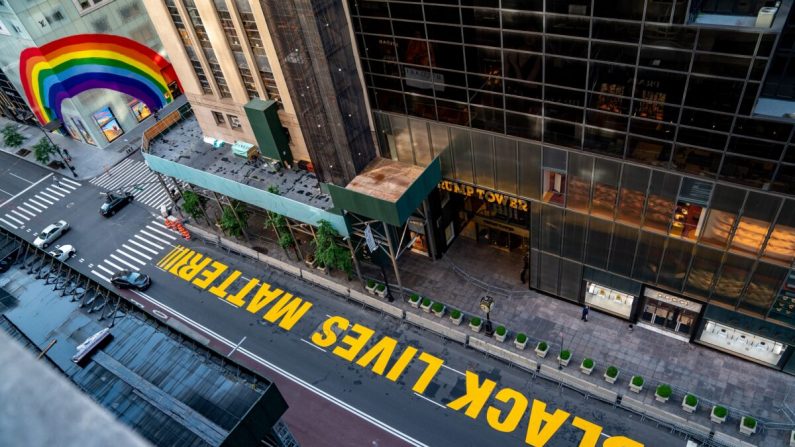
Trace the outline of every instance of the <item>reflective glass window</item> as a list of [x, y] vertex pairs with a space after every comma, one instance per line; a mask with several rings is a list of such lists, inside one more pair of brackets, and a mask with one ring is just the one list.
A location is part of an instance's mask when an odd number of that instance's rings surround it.
[[723, 150], [726, 144], [727, 136], [723, 134], [690, 128], [684, 127], [680, 127], [677, 137], [677, 142], [685, 144], [690, 144], [718, 150]]
[[711, 178], [715, 178], [720, 165], [722, 154], [704, 149], [696, 148], [688, 146], [676, 145], [672, 161], [674, 167], [683, 172], [699, 175]]
[[[635, 97], [651, 103], [659, 103], [680, 104], [685, 86], [686, 77], [682, 75], [646, 69], [639, 69], [637, 75], [636, 90]], [[658, 113], [651, 112], [646, 114], [653, 119], [663, 120], [665, 118], [657, 118]], [[675, 120], [675, 117], [669, 117], [668, 121]]]
[[494, 163], [493, 136], [480, 132], [472, 131], [471, 135], [474, 158], [475, 178], [475, 183], [490, 189], [495, 189], [494, 174]]
[[646, 22], [652, 22], [669, 23], [674, 9], [675, 1], [668, 1], [658, 2], [648, 2], [646, 8]]
[[405, 97], [407, 110], [409, 114], [432, 120], [436, 120], [436, 108], [434, 99], [430, 97], [413, 94], [407, 94]]
[[476, 128], [499, 133], [505, 133], [505, 121], [504, 112], [493, 108], [470, 105], [470, 114], [471, 126]]
[[744, 205], [742, 215], [733, 236], [731, 243], [731, 249], [754, 255], [758, 253], [768, 233], [770, 227], [781, 203], [781, 199], [772, 195], [755, 192], [750, 192]]
[[582, 61], [564, 59], [555, 57], [546, 57], [545, 70], [545, 80], [547, 83], [569, 87], [582, 89], [585, 87], [586, 63]]
[[646, 25], [644, 29], [642, 44], [646, 45], [675, 48], [684, 49], [688, 50], [692, 49], [694, 42], [696, 33], [694, 28], [678, 26], [650, 25]]
[[586, 58], [588, 54], [588, 40], [582, 40], [551, 36], [547, 36], [545, 41], [546, 43], [546, 52], [550, 54], [554, 54], [582, 58]]
[[594, 0], [593, 9], [594, 7], [593, 16], [599, 17], [632, 20], [641, 20], [643, 17], [643, 2], [619, 2], [608, 0]]
[[614, 131], [605, 129], [590, 127], [586, 127], [584, 141], [584, 150], [590, 152], [602, 154], [620, 158], [623, 156], [625, 143], [625, 133], [621, 131]]
[[667, 167], [671, 154], [672, 145], [661, 141], [642, 138], [630, 135], [627, 150], [627, 158], [633, 160], [646, 164], [657, 166], [663, 166]]
[[587, 103], [589, 108], [602, 110], [614, 113], [627, 115], [629, 112], [631, 103], [629, 99], [621, 96], [617, 96], [608, 92], [592, 93], [587, 93]]
[[784, 151], [784, 145], [780, 144], [747, 138], [735, 137], [730, 139], [727, 149], [730, 152], [761, 158], [765, 158], [778, 161]]
[[438, 156], [449, 147], [449, 138], [448, 127], [440, 124], [429, 122], [432, 147], [433, 151], [433, 157]]
[[[701, 77], [695, 75], [690, 78], [685, 102], [686, 106], [726, 112], [729, 113], [734, 113], [738, 103], [743, 82]], [[721, 92], [721, 94], [715, 94], [715, 92]]]
[[584, 105], [584, 95], [582, 91], [550, 86], [544, 86], [545, 94], [545, 100], [570, 106], [581, 107]]
[[738, 117], [733, 130], [734, 133], [751, 137], [786, 142], [792, 130], [792, 124], [772, 121], [759, 119], [742, 118]]
[[492, 76], [502, 76], [502, 62], [501, 51], [497, 49], [474, 47], [465, 47], [467, 69], [469, 72], [485, 74]]
[[475, 28], [463, 27], [464, 42], [469, 45], [473, 45], [492, 46], [499, 47], [501, 43], [501, 37], [499, 31], [493, 29]]
[[432, 159], [430, 139], [427, 126], [427, 122], [414, 119], [410, 119], [410, 124], [412, 136], [412, 143], [414, 151], [414, 158], [417, 165], [424, 167], [430, 163]]
[[542, 136], [542, 119], [539, 117], [529, 115], [507, 112], [506, 113], [506, 134], [522, 138], [540, 141]]
[[[397, 20], [392, 21], [392, 26], [394, 30], [394, 34], [398, 36], [411, 38], [424, 39], [426, 38], [425, 25], [421, 22]], [[388, 23], [387, 27], [376, 33], [379, 34], [388, 34]]]
[[721, 185], [716, 185], [710, 205], [709, 213], [703, 229], [701, 241], [721, 248], [725, 247], [729, 236], [731, 233], [738, 213], [745, 199], [745, 191], [740, 189]]
[[711, 287], [721, 263], [722, 255], [720, 251], [701, 246], [697, 246], [694, 254], [690, 271], [688, 275], [684, 291], [707, 298], [710, 292]]
[[538, 280], [538, 288], [549, 293], [557, 295], [558, 294], [559, 276], [559, 269], [560, 257], [549, 255], [541, 252]]
[[502, 36], [503, 42], [502, 44], [504, 49], [513, 49], [528, 52], [541, 52], [543, 48], [543, 39], [541, 34], [535, 34], [519, 32], [503, 31]]
[[615, 212], [618, 193], [618, 188], [621, 165], [617, 162], [599, 158], [596, 158], [593, 173], [593, 195], [591, 211], [592, 215], [603, 217], [607, 219], [613, 219]]
[[754, 262], [752, 259], [747, 258], [729, 253], [727, 254], [719, 277], [715, 285], [711, 298], [731, 305], [735, 305], [739, 298]]
[[596, 63], [591, 63], [589, 76], [590, 78], [588, 85], [589, 90], [611, 95], [626, 96], [631, 96], [634, 77], [634, 68], [615, 65]]
[[434, 22], [455, 24], [457, 25], [461, 23], [460, 20], [459, 8], [448, 6], [426, 5], [424, 7], [425, 19], [429, 22]]
[[772, 190], [789, 194], [795, 195], [795, 166], [787, 165], [782, 164], [779, 168], [774, 181], [771, 186]]
[[590, 15], [590, 0], [546, 0], [546, 12], [550, 12], [562, 14], [575, 15]]
[[597, 127], [610, 129], [625, 132], [627, 128], [627, 117], [608, 113], [603, 113], [591, 111], [586, 112], [586, 124], [592, 125]]
[[426, 66], [430, 65], [430, 59], [429, 46], [427, 40], [417, 39], [411, 39], [397, 38], [395, 39], [399, 61], [414, 65], [419, 65]]
[[748, 82], [740, 102], [740, 106], [738, 110], [738, 114], [743, 115], [751, 115], [753, 111], [759, 90], [760, 86], [759, 82]]
[[775, 163], [768, 161], [763, 161], [742, 157], [726, 155], [724, 159], [720, 174], [720, 178], [726, 180], [750, 186], [758, 187], [762, 187], [771, 181], [775, 167]]
[[[502, 24], [503, 28], [513, 30], [543, 32], [543, 17], [541, 14], [522, 11], [510, 11], [503, 9], [502, 12]], [[527, 9], [524, 7], [520, 8], [516, 8], [522, 10]], [[503, 3], [503, 8], [508, 8], [504, 5]]]
[[690, 262], [694, 244], [681, 240], [672, 238], [668, 240], [668, 244], [662, 261], [660, 274], [658, 278], [658, 284], [666, 286], [678, 291], [682, 289], [683, 284]]
[[402, 3], [390, 2], [390, 10], [392, 18], [396, 18], [417, 21], [423, 21], [423, 10], [421, 4]]
[[611, 272], [627, 276], [630, 276], [638, 238], [639, 230], [635, 228], [630, 227], [619, 224], [615, 224], [613, 232], [613, 236], [610, 256], [610, 260], [608, 268]]
[[583, 118], [583, 109], [580, 107], [569, 107], [557, 104], [549, 103], [545, 103], [545, 116], [560, 120], [569, 121], [577, 123], [581, 123]]
[[[512, 81], [506, 78], [505, 83], [505, 93], [509, 95], [521, 96], [527, 98], [532, 98], [541, 99], [543, 90], [542, 85], [529, 82], [524, 82]], [[538, 75], [540, 80], [541, 72], [532, 75], [534, 76]]]
[[547, 34], [555, 34], [580, 37], [588, 37], [590, 25], [588, 18], [580, 18], [572, 16], [558, 16], [546, 15], [546, 26], [545, 30]]
[[552, 253], [559, 254], [561, 249], [562, 234], [563, 226], [563, 210], [555, 207], [543, 206], [541, 212], [541, 246], [542, 250]]
[[640, 61], [640, 65], [655, 68], [688, 72], [692, 53], [688, 51], [682, 51], [666, 48], [657, 48], [644, 46], [641, 50]]
[[568, 177], [568, 195], [566, 203], [567, 208], [575, 209], [583, 211], [587, 213], [591, 200], [590, 201], [591, 182], [593, 166], [593, 157], [575, 153], [569, 154]]
[[487, 8], [461, 8], [462, 23], [466, 25], [482, 27], [500, 28], [500, 14], [498, 10]]
[[585, 240], [586, 228], [588, 221], [588, 216], [567, 210], [565, 218], [565, 225], [563, 239], [562, 255], [578, 262], [582, 262]]
[[[594, 39], [615, 41], [633, 43], [637, 44], [640, 37], [640, 23], [617, 22], [608, 20], [593, 19], [592, 36]], [[611, 0], [603, 0], [608, 2]]]
[[541, 115], [542, 111], [542, 103], [539, 101], [516, 97], [514, 96], [504, 96], [505, 104], [505, 108], [510, 111], [514, 111], [528, 114]]
[[637, 55], [637, 47], [629, 45], [624, 45], [594, 41], [591, 41], [591, 58], [608, 62], [620, 63], [634, 65]]
[[554, 144], [574, 148], [580, 148], [582, 144], [581, 140], [582, 136], [582, 126], [580, 125], [547, 119], [544, 119], [544, 141]]
[[428, 39], [433, 40], [452, 42], [460, 43], [462, 40], [462, 32], [460, 27], [434, 24], [426, 24]]
[[617, 220], [632, 224], [636, 226], [640, 225], [643, 212], [650, 173], [648, 169], [630, 165], [624, 165], [621, 183], [619, 207], [618, 208]]
[[388, 4], [384, 2], [372, 1], [365, 0], [363, 1], [359, 1], [355, 3], [356, 7], [360, 15], [367, 16], [383, 17], [388, 18], [389, 14]]
[[795, 200], [787, 199], [784, 204], [766, 244], [763, 255], [766, 260], [780, 263], [788, 267], [795, 256]]
[[[505, 50], [504, 53], [504, 69], [505, 77], [523, 81], [538, 82], [542, 82], [543, 68], [543, 57], [535, 54], [512, 51]], [[506, 89], [506, 93], [511, 93]]]
[[377, 105], [378, 109], [385, 111], [398, 113], [402, 114], [406, 113], [405, 105], [403, 95], [400, 93], [384, 90], [374, 89], [372, 92]]
[[[710, 112], [685, 108], [682, 111], [681, 124], [693, 127], [697, 127], [710, 130], [728, 132], [732, 126], [732, 116], [730, 115]], [[735, 127], [735, 132], [737, 132], [737, 127]]]
[[541, 161], [541, 148], [540, 146], [524, 142], [518, 142], [519, 164], [519, 194], [525, 197], [538, 200], [540, 197]]
[[675, 174], [664, 173], [659, 171], [654, 171], [651, 178], [643, 225], [644, 229], [649, 229], [667, 233], [672, 220], [675, 204], [676, 197], [679, 190], [680, 176]]
[[636, 255], [633, 267], [632, 278], [645, 282], [655, 282], [660, 267], [660, 263], [663, 252], [665, 237], [652, 233], [641, 231]]
[[469, 112], [466, 104], [453, 102], [449, 101], [437, 100], [437, 112], [439, 121], [446, 122], [452, 124], [465, 125], [469, 125]]
[[611, 239], [612, 227], [612, 222], [592, 217], [590, 219], [588, 236], [585, 254], [585, 263], [595, 267], [604, 269], [607, 267], [608, 257]]
[[762, 262], [759, 262], [753, 274], [740, 304], [740, 308], [750, 311], [759, 315], [766, 315], [772, 304], [788, 272], [786, 268]]
[[666, 124], [660, 121], [635, 118], [631, 120], [630, 128], [630, 132], [637, 135], [641, 135], [664, 140], [672, 140], [675, 132], [675, 126], [671, 124]]
[[407, 117], [390, 115], [389, 118], [391, 126], [391, 133], [387, 137], [392, 139], [389, 146], [394, 148], [392, 155], [397, 157], [397, 160], [413, 164], [413, 151], [411, 139], [411, 135], [409, 129]]
[[433, 67], [462, 71], [464, 70], [463, 56], [462, 47], [459, 45], [448, 44], [435, 42], [430, 42], [430, 51], [433, 56], [431, 62]]
[[749, 69], [751, 58], [736, 57], [704, 53], [696, 53], [693, 63], [693, 72], [710, 75], [745, 79]]
[[732, 30], [725, 30], [704, 28], [700, 30], [697, 49], [710, 52], [722, 53], [738, 55], [751, 55], [754, 53], [758, 38], [758, 34], [754, 33], [739, 33]]
[[496, 185], [497, 189], [513, 194], [517, 194], [517, 167], [518, 163], [517, 154], [517, 142], [507, 138], [496, 136], [495, 141], [496, 181]]
[[463, 129], [451, 128], [452, 140], [453, 157], [455, 168], [456, 178], [469, 183], [473, 183], [472, 151], [470, 137], [470, 132]]

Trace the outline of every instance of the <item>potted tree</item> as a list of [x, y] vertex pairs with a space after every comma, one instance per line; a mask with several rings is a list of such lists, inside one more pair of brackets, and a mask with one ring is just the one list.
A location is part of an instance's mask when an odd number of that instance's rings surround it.
[[431, 307], [431, 310], [436, 316], [440, 318], [444, 316], [446, 309], [446, 308], [443, 303], [438, 302], [434, 302]]
[[594, 360], [589, 358], [584, 358], [580, 366], [580, 371], [586, 375], [590, 375], [593, 371], [595, 367], [595, 363]]
[[428, 298], [422, 298], [421, 302], [420, 307], [424, 312], [429, 313], [432, 305], [432, 301]]
[[469, 325], [471, 330], [477, 333], [481, 331], [483, 325], [482, 320], [478, 317], [473, 317], [470, 321]]
[[562, 350], [559, 354], [557, 358], [558, 361], [561, 366], [566, 366], [569, 364], [571, 357], [571, 352], [568, 350]]
[[638, 375], [636, 375], [632, 377], [629, 385], [629, 389], [633, 392], [638, 393], [643, 390], [644, 381], [643, 377]]
[[682, 409], [689, 413], [695, 413], [698, 403], [698, 399], [695, 395], [691, 394], [687, 394], [684, 398], [682, 402]]
[[507, 329], [503, 326], [498, 326], [495, 331], [495, 339], [500, 342], [504, 342], [507, 336]]
[[463, 314], [460, 310], [456, 309], [452, 309], [450, 313], [450, 319], [454, 325], [458, 326], [459, 325], [460, 325], [463, 319]]
[[376, 286], [375, 290], [375, 294], [380, 297], [383, 298], [386, 294], [386, 288], [385, 284], [379, 283]]
[[791, 447], [795, 447], [795, 430], [793, 430], [792, 432], [791, 430], [789, 446]]
[[727, 418], [728, 414], [728, 410], [724, 407], [719, 405], [715, 405], [712, 409], [710, 417], [711, 421], [719, 424], [725, 422]]
[[549, 347], [547, 343], [543, 341], [542, 341], [537, 344], [535, 351], [536, 355], [540, 358], [545, 358], [549, 350]]
[[521, 332], [516, 335], [515, 342], [514, 342], [517, 349], [524, 350], [526, 346], [527, 342], [527, 335]]
[[410, 306], [414, 308], [418, 308], [420, 304], [420, 296], [416, 294], [412, 294], [409, 298], [409, 302]]
[[619, 370], [617, 367], [610, 365], [606, 370], [604, 374], [604, 378], [606, 382], [613, 384], [616, 382], [619, 375]]
[[367, 292], [374, 295], [375, 293], [375, 289], [377, 284], [374, 280], [370, 279], [366, 281], [366, 286], [365, 288]]
[[739, 427], [740, 433], [744, 434], [749, 436], [755, 433], [757, 428], [757, 422], [754, 418], [747, 416], [743, 416], [740, 423]]
[[659, 384], [655, 392], [655, 399], [660, 402], [664, 403], [668, 401], [672, 394], [672, 389], [670, 385], [666, 384]]

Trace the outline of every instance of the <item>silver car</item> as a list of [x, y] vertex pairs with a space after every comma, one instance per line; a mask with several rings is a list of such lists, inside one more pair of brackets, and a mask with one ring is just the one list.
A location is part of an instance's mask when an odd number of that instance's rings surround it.
[[64, 262], [74, 256], [76, 252], [75, 248], [71, 245], [67, 244], [59, 247], [55, 250], [48, 252], [51, 256], [55, 257], [56, 260]]
[[69, 230], [69, 226], [67, 222], [63, 220], [59, 220], [59, 221], [46, 227], [46, 228], [39, 233], [33, 243], [34, 246], [45, 249]]

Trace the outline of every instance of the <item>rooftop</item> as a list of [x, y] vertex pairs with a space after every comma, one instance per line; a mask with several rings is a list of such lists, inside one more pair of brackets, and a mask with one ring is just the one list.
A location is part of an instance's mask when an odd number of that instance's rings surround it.
[[319, 182], [315, 174], [307, 171], [282, 169], [277, 171], [274, 167], [260, 159], [259, 161], [253, 161], [234, 155], [229, 143], [217, 148], [203, 140], [204, 137], [195, 117], [191, 116], [178, 122], [151, 142], [149, 148], [149, 154], [156, 156], [266, 191], [271, 186], [277, 187], [280, 195], [314, 207], [326, 210], [333, 207], [331, 198], [320, 190]]
[[347, 185], [346, 189], [395, 203], [421, 175], [425, 169], [421, 167], [389, 159], [376, 158], [366, 166], [364, 170]]

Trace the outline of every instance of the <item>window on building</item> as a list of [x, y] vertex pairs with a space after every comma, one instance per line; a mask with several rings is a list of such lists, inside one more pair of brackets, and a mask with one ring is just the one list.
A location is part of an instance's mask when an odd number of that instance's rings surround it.
[[222, 113], [213, 111], [212, 114], [216, 125], [223, 126], [226, 124], [224, 116]]
[[242, 125], [238, 116], [229, 114], [227, 116], [229, 120], [230, 126], [233, 129], [241, 129]]
[[87, 13], [97, 9], [113, 1], [114, 0], [72, 0], [81, 16]]

